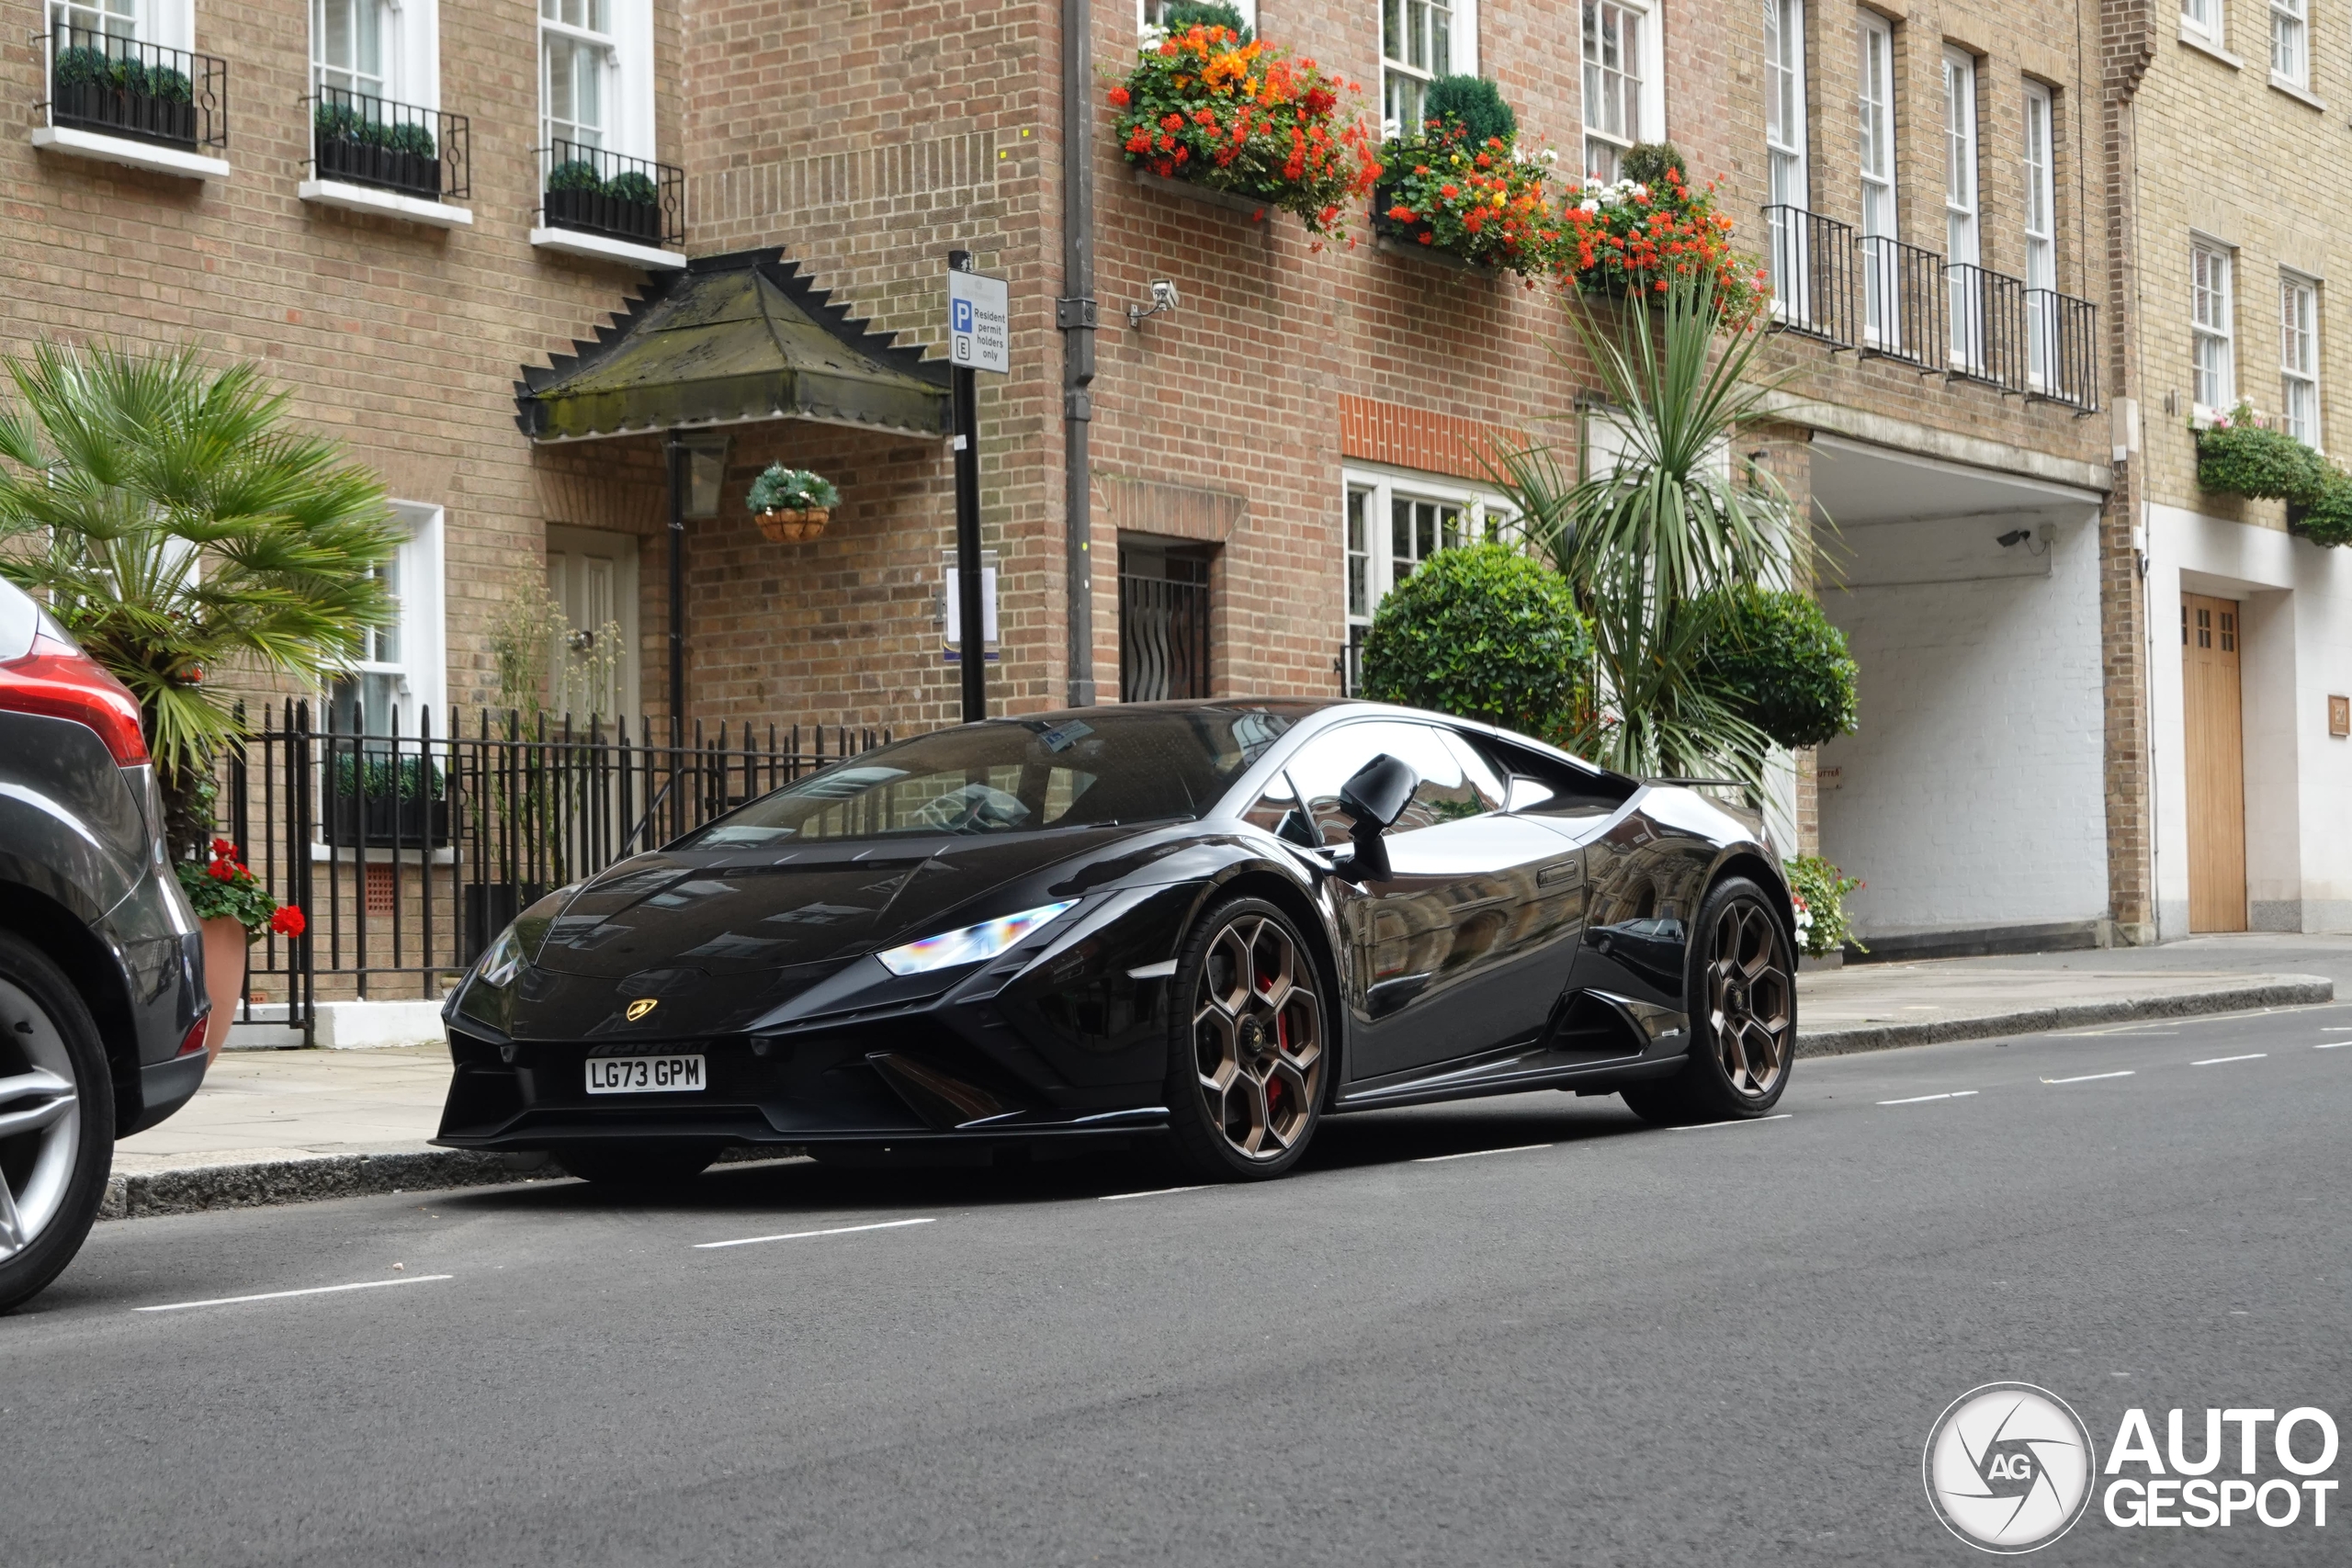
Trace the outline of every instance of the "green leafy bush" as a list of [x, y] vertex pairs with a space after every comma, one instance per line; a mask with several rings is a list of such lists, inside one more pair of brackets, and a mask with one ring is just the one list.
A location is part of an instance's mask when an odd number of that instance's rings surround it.
[[1171, 35], [1186, 32], [1193, 27], [1223, 28], [1234, 33], [1241, 43], [1250, 42], [1253, 35], [1245, 25], [1240, 12], [1236, 6], [1216, 0], [1175, 0], [1162, 9], [1160, 24], [1163, 32]]
[[1549, 567], [1497, 543], [1442, 551], [1425, 561], [1382, 603], [1363, 651], [1363, 683], [1365, 695], [1536, 733], [1553, 731], [1577, 706], [1591, 659], [1591, 636], [1566, 580]]
[[2290, 529], [2325, 548], [2352, 545], [2352, 477], [2331, 468], [2327, 481], [2309, 504], [2290, 513]]
[[1671, 183], [1688, 185], [1688, 175], [1685, 161], [1679, 149], [1669, 142], [1638, 143], [1628, 149], [1620, 161], [1620, 178], [1654, 187]]
[[182, 73], [170, 67], [157, 66], [149, 73], [149, 92], [155, 99], [179, 105], [193, 103], [193, 88], [189, 78]]
[[438, 156], [437, 143], [431, 129], [424, 123], [416, 121], [404, 121], [388, 127], [383, 144], [390, 151], [429, 161], [436, 160]]
[[2206, 491], [2310, 504], [2328, 485], [2331, 470], [2320, 454], [2290, 434], [2258, 423], [2250, 406], [2243, 403], [2209, 427], [2196, 431], [2199, 484]]
[[1792, 895], [1799, 951], [1808, 956], [1824, 957], [1849, 944], [1866, 953], [1868, 948], [1852, 937], [1844, 902], [1847, 895], [1866, 886], [1860, 880], [1846, 877], [1838, 866], [1819, 856], [1801, 856], [1783, 863]]
[[341, 797], [363, 794], [372, 798], [398, 798], [407, 800], [441, 797], [445, 790], [445, 777], [440, 768], [414, 756], [399, 758], [372, 754], [356, 756], [349, 750], [337, 750], [334, 756], [332, 768], [334, 793]]
[[56, 53], [53, 64], [53, 78], [57, 86], [114, 86], [114, 60], [98, 48], [85, 45], [70, 47]]
[[752, 512], [829, 509], [840, 502], [838, 489], [814, 471], [795, 469], [775, 462], [759, 475], [749, 489], [748, 504]]
[[1513, 144], [1517, 130], [1516, 115], [1493, 81], [1476, 75], [1442, 75], [1430, 84], [1424, 96], [1423, 118], [1436, 121], [1456, 120], [1466, 130], [1471, 146], [1483, 147], [1492, 139]]
[[1792, 749], [1819, 744], [1857, 728], [1858, 668], [1849, 654], [1844, 634], [1831, 624], [1816, 601], [1805, 593], [1747, 586], [1713, 595], [1718, 618], [1702, 656], [1702, 671], [1726, 692], [1737, 714], [1780, 745]]
[[557, 164], [549, 172], [545, 187], [548, 192], [602, 192], [605, 186], [594, 164], [587, 160], [572, 159]]
[[614, 199], [650, 206], [658, 204], [659, 198], [658, 188], [650, 176], [639, 171], [627, 171], [614, 177], [605, 186], [605, 194]]

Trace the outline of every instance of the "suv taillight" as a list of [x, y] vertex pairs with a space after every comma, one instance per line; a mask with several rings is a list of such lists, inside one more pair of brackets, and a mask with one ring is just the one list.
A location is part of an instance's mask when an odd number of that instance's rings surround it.
[[115, 676], [71, 644], [41, 633], [36, 635], [28, 654], [0, 666], [0, 709], [62, 718], [84, 724], [96, 732], [119, 764], [126, 767], [149, 761], [138, 701]]

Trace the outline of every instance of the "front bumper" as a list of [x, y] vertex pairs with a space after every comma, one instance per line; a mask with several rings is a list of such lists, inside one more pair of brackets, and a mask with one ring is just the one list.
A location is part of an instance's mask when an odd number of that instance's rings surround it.
[[[1050, 940], [944, 981], [928, 997], [913, 998], [872, 958], [861, 960], [770, 1017], [709, 1034], [652, 1038], [612, 1031], [558, 1039], [528, 1038], [529, 1013], [509, 1010], [512, 1032], [491, 1026], [489, 1008], [452, 1007], [449, 1033], [455, 1073], [435, 1144], [477, 1150], [529, 1150], [609, 1139], [710, 1142], [746, 1145], [1019, 1140], [1125, 1134], [1165, 1126], [1166, 981], [1129, 975], [1170, 954], [1193, 896], [1181, 886], [1114, 897]], [[591, 1057], [702, 1055], [707, 1088], [689, 1092], [588, 1094], [586, 1064]], [[581, 1017], [575, 994], [548, 998], [548, 1016]], [[612, 982], [564, 976], [552, 983], [567, 994]]]

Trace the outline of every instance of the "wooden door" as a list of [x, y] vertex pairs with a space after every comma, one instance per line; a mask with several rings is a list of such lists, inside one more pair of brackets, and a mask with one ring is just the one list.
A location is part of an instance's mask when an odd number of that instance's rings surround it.
[[2181, 610], [2184, 682], [2185, 755], [2188, 821], [2189, 928], [2192, 932], [2245, 931], [2246, 927], [2245, 843], [2239, 602], [2233, 600], [2183, 593]]

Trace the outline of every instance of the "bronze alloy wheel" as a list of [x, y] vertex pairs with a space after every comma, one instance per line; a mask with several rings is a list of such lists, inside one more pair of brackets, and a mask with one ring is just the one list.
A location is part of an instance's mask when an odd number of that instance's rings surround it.
[[1325, 1050], [1324, 1018], [1309, 958], [1282, 921], [1253, 910], [1239, 912], [1213, 937], [1203, 956], [1192, 1021], [1195, 1077], [1207, 1115], [1235, 1156], [1250, 1162], [1272, 1162], [1289, 1152], [1310, 1129], [1322, 1084]]
[[1732, 1089], [1747, 1100], [1762, 1100], [1774, 1093], [1787, 1067], [1793, 1023], [1792, 986], [1778, 921], [1758, 901], [1736, 897], [1723, 904], [1713, 924], [1704, 983], [1710, 1034]]

